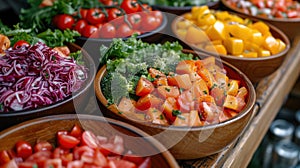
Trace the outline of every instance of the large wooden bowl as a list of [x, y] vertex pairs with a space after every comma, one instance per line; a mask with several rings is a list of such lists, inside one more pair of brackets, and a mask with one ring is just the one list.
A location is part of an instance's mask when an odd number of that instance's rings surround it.
[[288, 36], [291, 41], [298, 35], [300, 35], [299, 27], [300, 25], [300, 18], [287, 19], [285, 18], [267, 18], [265, 17], [252, 15], [244, 13], [243, 11], [237, 8], [234, 8], [228, 4], [227, 0], [221, 0], [222, 4], [228, 9], [239, 14], [244, 17], [252, 18], [264, 21], [273, 25], [282, 31]]
[[[220, 57], [221, 59], [226, 61], [233, 65], [242, 71], [251, 81], [251, 82], [256, 83], [262, 79], [272, 74], [273, 73], [280, 67], [284, 60], [291, 46], [289, 38], [279, 29], [274, 26], [270, 24], [266, 23], [270, 28], [270, 31], [275, 38], [279, 38], [280, 39], [286, 44], [286, 48], [281, 52], [267, 57], [262, 57], [252, 58], [240, 57], [229, 55], [220, 54], [215, 52], [208, 51], [193, 44], [190, 44], [180, 37], [176, 32], [176, 26], [179, 21], [185, 18], [181, 16], [179, 16], [174, 19], [171, 26], [172, 30], [176, 37], [190, 47], [208, 55], [212, 55], [216, 57]], [[259, 20], [253, 18], [252, 21], [255, 22]]]
[[[100, 83], [106, 73], [106, 66], [103, 66], [98, 72], [95, 79], [94, 84], [96, 95], [99, 101], [99, 105], [104, 115], [110, 117], [127, 122], [143, 130], [156, 138], [169, 149], [176, 159], [195, 159], [211, 155], [219, 152], [235, 141], [240, 135], [249, 121], [251, 117], [256, 98], [255, 90], [250, 80], [238, 69], [226, 62], [222, 61], [222, 65], [227, 71], [227, 75], [229, 78], [236, 79], [241, 81], [241, 86], [245, 86], [249, 92], [246, 102], [245, 108], [236, 116], [218, 124], [196, 127], [185, 127], [165, 126], [137, 121], [125, 117], [119, 113], [115, 105], [109, 105], [101, 90]], [[191, 51], [185, 51], [185, 52], [194, 54], [196, 57], [198, 53]]]
[[[85, 66], [89, 69], [88, 74], [88, 78], [79, 90], [63, 100], [47, 106], [42, 107], [35, 109], [16, 111], [8, 112], [4, 113], [0, 113], [0, 131], [4, 129], [24, 121], [40, 117], [57, 114], [75, 113], [77, 109], [77, 111], [82, 111], [85, 107], [88, 100], [87, 98], [88, 94], [93, 92], [93, 87], [91, 87], [96, 73], [96, 70], [94, 62], [91, 56], [84, 50], [82, 50], [83, 54], [83, 59]], [[82, 49], [78, 45], [71, 43], [69, 45], [70, 51], [74, 52]]]
[[0, 133], [0, 150], [9, 149], [13, 148], [16, 142], [20, 140], [25, 140], [32, 144], [35, 144], [37, 140], [45, 140], [54, 143], [57, 131], [62, 130], [70, 130], [76, 124], [81, 125], [85, 130], [89, 130], [98, 135], [109, 137], [116, 135], [120, 135], [124, 140], [125, 147], [127, 150], [129, 149], [135, 154], [142, 156], [151, 156], [152, 168], [179, 168], [178, 164], [172, 155], [167, 151], [165, 147], [156, 140], [141, 130], [122, 122], [98, 116], [86, 115], [82, 115], [66, 114], [64, 115], [57, 115], [40, 118], [28, 121], [17, 125], [12, 127], [5, 130]]

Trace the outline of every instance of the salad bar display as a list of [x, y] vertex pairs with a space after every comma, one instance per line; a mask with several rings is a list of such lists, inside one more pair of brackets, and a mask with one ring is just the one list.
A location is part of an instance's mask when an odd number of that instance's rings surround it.
[[55, 168], [92, 167], [114, 168], [187, 167], [238, 167], [248, 164], [273, 118], [299, 75], [300, 69], [300, 40], [298, 28], [300, 23], [300, 5], [298, 1], [288, 0], [269, 1], [251, 0], [167, 1], [117, 0], [28, 0], [18, 13], [17, 24], [9, 25], [0, 19], [0, 168], [51, 167]]

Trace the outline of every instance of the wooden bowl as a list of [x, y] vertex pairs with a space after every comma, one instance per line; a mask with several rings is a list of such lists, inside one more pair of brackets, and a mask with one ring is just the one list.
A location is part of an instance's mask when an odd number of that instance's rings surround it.
[[[157, 5], [156, 6], [155, 1], [153, 5], [151, 5], [153, 9], [159, 10], [164, 12], [173, 14], [178, 15], [184, 14], [185, 13], [191, 11], [192, 6], [187, 6], [179, 7], [171, 6], [161, 5]], [[203, 4], [203, 5], [207, 5], [209, 8], [216, 9], [219, 7], [219, 3], [221, 2], [217, 1], [214, 1], [216, 2], [208, 2]]]
[[57, 115], [40, 118], [28, 121], [17, 125], [12, 127], [5, 130], [0, 133], [0, 144], [1, 142], [0, 150], [10, 149], [14, 147], [15, 143], [20, 140], [25, 140], [32, 144], [35, 144], [37, 140], [45, 140], [54, 143], [56, 138], [56, 132], [60, 130], [70, 130], [76, 123], [86, 130], [89, 130], [98, 135], [109, 137], [116, 135], [120, 135], [124, 140], [125, 148], [130, 149], [133, 153], [141, 156], [145, 156], [148, 154], [152, 154], [147, 156], [151, 156], [152, 167], [171, 168], [179, 168], [178, 164], [172, 155], [167, 151], [165, 147], [152, 137], [147, 134], [141, 130], [122, 122], [98, 116], [87, 115], [77, 114], [79, 115], [69, 114], [63, 115]]
[[[245, 73], [247, 77], [252, 81], [250, 82], [256, 83], [275, 72], [281, 65], [283, 62], [291, 46], [289, 38], [280, 30], [274, 26], [270, 24], [266, 23], [270, 28], [270, 31], [275, 38], [279, 38], [281, 40], [286, 44], [286, 48], [281, 52], [267, 57], [262, 57], [252, 58], [240, 57], [229, 55], [220, 54], [215, 52], [208, 51], [204, 49], [188, 43], [183, 39], [179, 38], [181, 37], [176, 34], [176, 25], [180, 20], [185, 19], [181, 16], [179, 16], [174, 19], [171, 26], [172, 30], [172, 31], [178, 39], [179, 39], [184, 43], [194, 49], [198, 50], [202, 53], [209, 55], [216, 56], [214, 57], [219, 57], [223, 60], [228, 62], [236, 67], [244, 73]], [[257, 20], [253, 18], [252, 21], [256, 22]]]
[[[0, 113], [0, 131], [6, 128], [24, 121], [40, 117], [57, 114], [75, 113], [75, 110], [82, 111], [87, 101], [87, 96], [94, 91], [92, 91], [93, 87], [91, 87], [96, 73], [96, 70], [94, 62], [91, 56], [84, 50], [82, 50], [83, 54], [83, 60], [86, 66], [89, 70], [88, 74], [88, 78], [85, 82], [80, 90], [63, 100], [47, 106], [35, 109], [16, 111]], [[72, 43], [68, 45], [71, 52], [77, 51], [82, 49], [77, 45]]]
[[300, 35], [299, 27], [300, 25], [300, 18], [289, 19], [281, 18], [267, 18], [265, 17], [252, 15], [244, 13], [243, 11], [237, 8], [234, 8], [228, 4], [227, 0], [221, 0], [222, 4], [228, 9], [241, 15], [241, 16], [259, 20], [269, 23], [273, 25], [282, 31], [288, 36], [291, 41], [298, 35]]
[[[108, 105], [108, 101], [103, 94], [100, 85], [101, 81], [106, 73], [106, 66], [103, 66], [98, 72], [95, 79], [94, 84], [96, 95], [99, 101], [99, 105], [104, 115], [110, 117], [127, 122], [143, 130], [156, 138], [166, 147], [167, 147], [176, 159], [195, 159], [211, 155], [219, 152], [235, 141], [240, 135], [249, 121], [251, 117], [256, 98], [254, 87], [248, 78], [239, 70], [225, 61], [221, 61], [222, 65], [227, 71], [227, 75], [229, 78], [236, 79], [241, 81], [241, 86], [245, 86], [249, 92], [245, 108], [236, 116], [221, 123], [197, 127], [186, 127], [166, 126], [142, 122], [130, 119], [125, 117], [119, 113], [115, 105]], [[184, 50], [184, 52], [193, 54], [198, 57], [198, 52]]]

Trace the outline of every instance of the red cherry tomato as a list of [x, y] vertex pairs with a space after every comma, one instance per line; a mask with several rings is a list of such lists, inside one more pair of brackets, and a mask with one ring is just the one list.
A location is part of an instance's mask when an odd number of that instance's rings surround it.
[[70, 29], [72, 28], [75, 21], [73, 17], [71, 15], [65, 14], [61, 14], [55, 17], [57, 18], [54, 19], [54, 23], [56, 27], [57, 26], [60, 30]]
[[127, 37], [131, 36], [133, 32], [132, 28], [130, 28], [128, 24], [124, 23], [125, 24], [120, 25], [117, 30], [116, 33], [116, 37]]
[[132, 13], [134, 14], [129, 14], [128, 16], [128, 20], [131, 25], [133, 30], [138, 30], [140, 27], [142, 22], [142, 18], [140, 14], [136, 13]]
[[152, 31], [159, 27], [160, 23], [161, 25], [161, 20], [151, 15], [146, 15], [146, 16], [141, 19], [143, 19], [142, 22], [141, 31], [143, 32], [147, 32]]
[[145, 11], [145, 12], [152, 11], [152, 7], [147, 4], [144, 4], [140, 5], [140, 7], [138, 11], [142, 12]]
[[112, 38], [116, 37], [116, 29], [114, 25], [110, 23], [105, 23], [100, 30], [99, 35], [100, 38]]
[[87, 21], [83, 19], [78, 20], [75, 24], [75, 25], [73, 29], [77, 31], [81, 34], [82, 34], [82, 32], [86, 25], [87, 26], [88, 25]]
[[94, 25], [96, 24], [105, 22], [106, 18], [105, 15], [101, 9], [97, 8], [93, 8], [89, 9], [86, 15], [86, 18], [89, 23]]
[[34, 146], [34, 152], [45, 151], [52, 151], [53, 147], [49, 142], [45, 141], [43, 141], [36, 143]]
[[150, 14], [156, 18], [162, 20], [163, 20], [163, 13], [161, 11], [155, 10], [153, 11], [151, 11]]
[[26, 41], [24, 40], [20, 40], [16, 42], [13, 47], [15, 49], [17, 49], [23, 46], [28, 47], [31, 45]]
[[88, 11], [88, 9], [81, 8], [80, 10], [80, 14], [82, 19], [86, 19], [86, 15]]
[[118, 3], [113, 0], [99, 0], [101, 3], [108, 6], [117, 5], [117, 4]]
[[112, 8], [107, 11], [108, 15], [108, 19], [107, 17], [108, 22], [113, 20], [123, 15], [121, 10], [117, 8]]
[[16, 152], [18, 157], [20, 157], [24, 159], [28, 158], [33, 152], [32, 146], [27, 142], [22, 140], [18, 141], [15, 145]]
[[82, 31], [82, 36], [85, 37], [89, 38], [90, 37], [96, 37], [97, 35], [96, 34], [98, 33], [95, 33], [99, 30], [98, 29], [96, 26], [92, 25], [87, 25], [87, 27], [86, 25]]
[[140, 8], [140, 6], [137, 1], [138, 0], [123, 0], [123, 1], [120, 6], [127, 14], [138, 12]]
[[57, 137], [58, 141], [58, 144], [63, 148], [64, 148], [68, 149], [73, 148], [79, 144], [80, 142], [81, 141], [76, 138], [72, 136], [63, 134], [61, 134]]

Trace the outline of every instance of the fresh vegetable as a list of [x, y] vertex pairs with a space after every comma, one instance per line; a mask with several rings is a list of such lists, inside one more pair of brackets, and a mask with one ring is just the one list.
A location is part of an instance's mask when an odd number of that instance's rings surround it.
[[274, 19], [272, 18], [283, 19], [290, 19], [299, 18], [300, 16], [300, 5], [299, 1], [295, 0], [275, 0], [277, 1], [269, 0], [242, 0], [238, 1], [234, 0], [226, 0], [226, 3], [232, 7], [237, 9], [247, 14]]
[[253, 22], [248, 19], [243, 19], [237, 15], [231, 14], [226, 11], [214, 11], [209, 9], [208, 6], [197, 6], [192, 8], [190, 13], [184, 14], [184, 17], [176, 22], [176, 28], [175, 33], [182, 39], [188, 43], [200, 49], [219, 54], [230, 55], [241, 57], [264, 57], [277, 54], [285, 50], [286, 44], [280, 39], [273, 36], [268, 25], [261, 21]]
[[[106, 61], [107, 74], [101, 81], [100, 85], [105, 97], [109, 101], [108, 105], [115, 104], [120, 115], [127, 117], [162, 125], [189, 126], [197, 126], [218, 123], [233, 117], [231, 114], [238, 114], [243, 108], [247, 99], [247, 90], [238, 80], [230, 79], [226, 74], [226, 70], [218, 66], [214, 57], [209, 57], [203, 60], [193, 59], [191, 55], [182, 53], [181, 47], [178, 43], [152, 44], [145, 43], [132, 37], [127, 42], [116, 38], [109, 48], [103, 46], [102, 50], [104, 63]], [[241, 91], [246, 94], [240, 94]]]
[[[21, 21], [21, 26], [25, 28], [31, 28], [36, 32], [40, 32], [46, 30], [48, 26], [53, 26], [61, 30], [75, 30], [79, 32], [81, 36], [88, 38], [105, 38], [128, 37], [136, 33], [141, 34], [152, 31], [160, 26], [163, 20], [162, 13], [159, 11], [154, 11], [147, 5], [135, 0], [125, 0], [118, 2], [117, 1], [113, 2], [101, 1], [95, 0], [87, 2], [87, 0], [82, 1], [78, 0], [58, 0], [49, 6], [42, 7], [36, 2], [30, 2], [30, 8], [26, 9], [23, 9], [20, 15]], [[30, 20], [30, 23], [27, 21]], [[108, 26], [104, 25], [108, 24]]]
[[[0, 151], [0, 167], [8, 167], [13, 168], [22, 167], [51, 167], [55, 168], [64, 167], [96, 167], [119, 168], [151, 168], [151, 157], [143, 157], [132, 153], [129, 149], [125, 149], [126, 146], [123, 138], [118, 135], [107, 137], [99, 135], [96, 135], [92, 132], [88, 130], [83, 130], [79, 125], [73, 125], [72, 131], [64, 130], [57, 132], [55, 145], [45, 141], [40, 141], [32, 145], [26, 141], [21, 140], [17, 141], [14, 148]], [[79, 132], [77, 136], [72, 135], [73, 130], [78, 130]]]
[[18, 47], [11, 47], [4, 51], [4, 55], [0, 57], [0, 63], [1, 67], [0, 74], [0, 82], [1, 80], [0, 89], [0, 112], [18, 111], [22, 110], [33, 109], [40, 107], [49, 105], [62, 100], [72, 95], [72, 93], [78, 91], [82, 86], [88, 76], [87, 69], [84, 65], [79, 65], [80, 61], [80, 53], [72, 53], [71, 55], [67, 47], [59, 47], [51, 48], [41, 42], [39, 42], [33, 45], [22, 45]]

